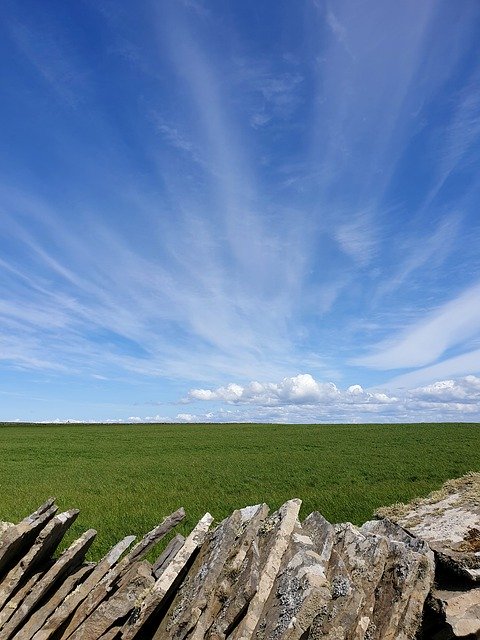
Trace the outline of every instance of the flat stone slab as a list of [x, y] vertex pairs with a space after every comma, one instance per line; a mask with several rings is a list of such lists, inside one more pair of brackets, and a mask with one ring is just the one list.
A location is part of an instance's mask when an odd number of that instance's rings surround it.
[[470, 473], [461, 478], [446, 482], [440, 490], [432, 493], [424, 499], [415, 500], [408, 504], [399, 504], [378, 510], [377, 515], [388, 518], [415, 536], [427, 542], [436, 555], [440, 565], [473, 582], [480, 582], [480, 473]]
[[476, 588], [468, 591], [454, 591], [432, 590], [431, 598], [437, 601], [437, 603], [445, 618], [446, 623], [450, 626], [455, 637], [461, 638], [466, 637], [480, 637], [480, 588]]

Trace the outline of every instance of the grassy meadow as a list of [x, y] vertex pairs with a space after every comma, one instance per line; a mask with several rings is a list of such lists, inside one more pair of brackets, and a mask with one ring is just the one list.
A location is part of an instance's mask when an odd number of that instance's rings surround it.
[[446, 480], [471, 470], [480, 472], [480, 424], [366, 425], [151, 424], [139, 425], [35, 425], [5, 424], [0, 426], [0, 520], [18, 521], [53, 494], [61, 509], [80, 508], [80, 515], [68, 537], [69, 541], [91, 526], [100, 532], [89, 556], [95, 560], [126, 534], [142, 535], [179, 506], [185, 506], [187, 518], [178, 531], [187, 533], [207, 509], [218, 521], [236, 508], [265, 501], [274, 509], [289, 498], [299, 497], [303, 499], [302, 515], [318, 510], [332, 522], [349, 521], [360, 523], [371, 517], [377, 507], [427, 494]]

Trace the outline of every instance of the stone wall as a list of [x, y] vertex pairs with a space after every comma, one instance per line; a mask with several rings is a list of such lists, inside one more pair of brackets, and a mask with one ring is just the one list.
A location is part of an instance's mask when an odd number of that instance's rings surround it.
[[357, 527], [349, 523], [332, 525], [316, 512], [299, 521], [300, 499], [290, 500], [271, 515], [266, 504], [242, 508], [216, 526], [208, 512], [186, 538], [177, 534], [153, 563], [144, 556], [185, 517], [183, 508], [172, 514], [135, 545], [133, 535], [123, 539], [98, 563], [85, 562], [85, 556], [97, 533], [89, 529], [57, 558], [53, 554], [79, 512], [75, 509], [60, 514], [52, 498], [18, 524], [0, 523], [0, 640], [112, 640], [116, 639], [237, 640], [357, 640], [448, 640], [452, 638], [480, 638], [480, 474], [472, 474], [446, 484], [441, 491], [409, 505], [398, 505], [379, 511], [376, 519]]

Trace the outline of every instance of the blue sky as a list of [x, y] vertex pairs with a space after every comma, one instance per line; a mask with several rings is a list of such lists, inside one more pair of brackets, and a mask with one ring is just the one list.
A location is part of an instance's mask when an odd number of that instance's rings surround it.
[[2, 420], [357, 421], [480, 420], [480, 5], [476, 0], [254, 1], [203, 0], [35, 2], [6, 0], [0, 30], [2, 88], [0, 153], [0, 395]]

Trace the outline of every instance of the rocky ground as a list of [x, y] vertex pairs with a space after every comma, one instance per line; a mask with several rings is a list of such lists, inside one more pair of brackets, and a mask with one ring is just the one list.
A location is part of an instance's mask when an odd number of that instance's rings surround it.
[[53, 554], [78, 513], [75, 509], [59, 514], [52, 499], [18, 524], [0, 523], [0, 640], [112, 640], [117, 639], [256, 640], [383, 640], [480, 638], [480, 474], [471, 474], [445, 484], [441, 491], [407, 505], [397, 505], [378, 511], [376, 519], [357, 527], [349, 523], [332, 525], [316, 512], [299, 521], [300, 499], [291, 500], [271, 515], [266, 504], [239, 509], [215, 527], [208, 512], [186, 539], [177, 534], [153, 563], [146, 560], [145, 555], [185, 517], [181, 508], [132, 547], [133, 535], [122, 540], [98, 563], [85, 563], [85, 556], [97, 532], [89, 530], [57, 557]]

